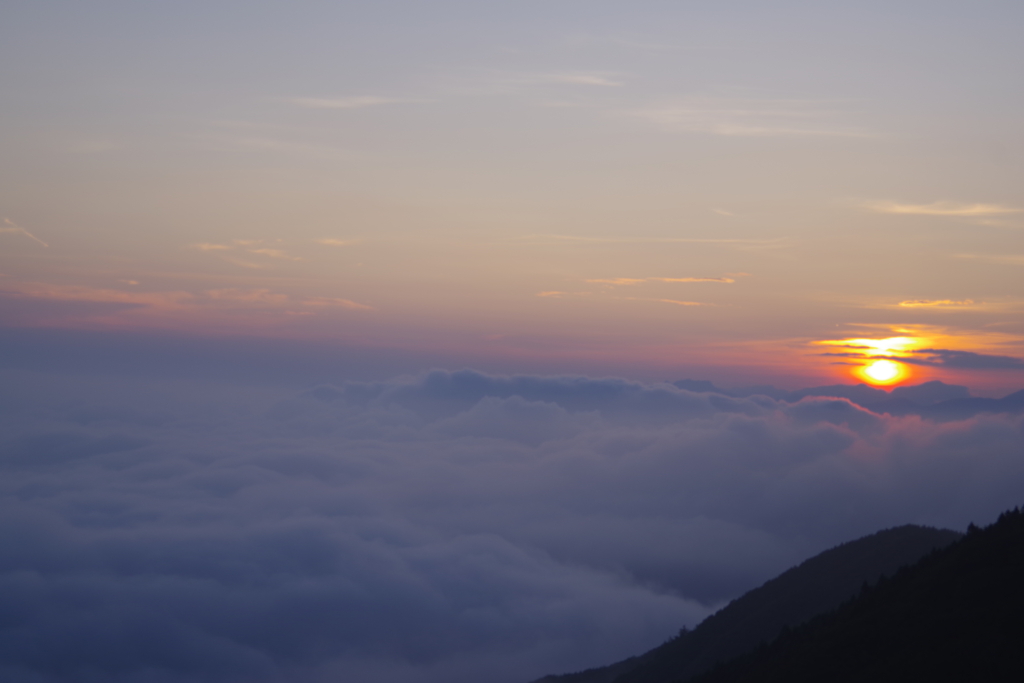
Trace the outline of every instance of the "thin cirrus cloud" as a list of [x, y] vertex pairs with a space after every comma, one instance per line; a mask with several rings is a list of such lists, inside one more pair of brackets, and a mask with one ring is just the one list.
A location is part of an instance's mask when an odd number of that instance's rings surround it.
[[701, 282], [724, 283], [730, 284], [735, 283], [735, 279], [727, 277], [716, 278], [702, 277], [684, 277], [680, 278], [664, 277], [647, 277], [645, 278], [621, 278], [599, 279], [590, 279], [586, 280], [587, 283], [611, 285], [614, 286], [632, 286], [650, 282], [671, 283], [696, 283]]
[[[160, 327], [195, 320], [209, 320], [209, 314], [214, 313], [219, 321], [230, 325], [248, 320], [256, 313], [255, 323], [278, 321], [297, 315], [307, 316], [332, 309], [368, 311], [374, 307], [343, 298], [312, 297], [276, 292], [266, 288], [226, 288], [205, 290], [200, 292], [180, 291], [140, 291], [134, 288], [139, 282], [129, 279], [123, 282], [133, 287], [131, 291], [76, 285], [58, 285], [42, 282], [9, 282], [0, 292], [0, 297], [27, 302], [18, 315], [28, 321], [59, 317], [67, 324], [89, 323], [103, 326], [138, 325], [145, 327]], [[66, 307], [54, 313], [53, 304], [62, 304]]]
[[584, 235], [548, 234], [529, 234], [517, 239], [520, 243], [540, 245], [597, 244], [697, 244], [716, 245], [730, 248], [755, 250], [784, 248], [792, 242], [789, 237], [767, 238], [727, 238], [645, 237], [641, 236], [631, 237], [619, 237]]
[[356, 96], [333, 98], [318, 98], [306, 97], [290, 98], [289, 102], [302, 108], [319, 109], [335, 109], [339, 110], [354, 109], [384, 105], [416, 102], [416, 100], [365, 95], [363, 96]]
[[562, 72], [523, 77], [521, 82], [541, 84], [545, 83], [590, 86], [611, 87], [619, 87], [625, 85], [623, 81], [615, 79], [611, 74], [591, 72]]
[[192, 248], [201, 251], [223, 251], [232, 249], [232, 247], [228, 245], [211, 243], [196, 243], [191, 246]]
[[227, 256], [222, 259], [226, 262], [239, 267], [256, 270], [266, 270], [274, 268], [270, 264], [251, 261], [234, 257]]
[[945, 299], [937, 300], [916, 299], [901, 301], [897, 306], [911, 308], [927, 308], [950, 307], [967, 307], [974, 306], [975, 302], [971, 299], [955, 300]]
[[620, 87], [626, 84], [616, 72], [598, 71], [556, 71], [539, 73], [492, 73], [484, 78], [497, 86], [526, 86], [559, 85], [609, 87]]
[[42, 282], [17, 282], [5, 287], [2, 294], [9, 297], [40, 300], [105, 304], [115, 304], [164, 310], [182, 309], [188, 301], [195, 297], [191, 294], [183, 291], [151, 292], [125, 291], [77, 285], [58, 285]]
[[619, 300], [646, 301], [660, 303], [665, 303], [679, 306], [690, 307], [712, 306], [716, 305], [711, 303], [661, 298], [627, 297], [614, 297]]
[[358, 243], [356, 240], [349, 240], [334, 238], [323, 238], [314, 241], [319, 244], [326, 246], [341, 247], [351, 246]]
[[312, 297], [302, 301], [302, 305], [308, 307], [337, 307], [355, 310], [373, 310], [373, 307], [358, 303], [348, 299], [324, 297]]
[[[457, 79], [453, 87], [455, 91], [467, 94], [518, 95], [537, 89], [566, 87], [570, 89], [587, 88], [617, 88], [627, 85], [618, 72], [581, 70], [575, 71], [529, 72], [512, 72], [496, 70], [485, 70], [474, 69]], [[565, 102], [550, 102], [545, 106], [577, 106], [579, 103]]]
[[879, 213], [903, 215], [940, 216], [976, 218], [1012, 214], [1024, 211], [1017, 208], [994, 204], [975, 203], [971, 204], [946, 201], [939, 201], [928, 204], [910, 204], [894, 202], [877, 202], [869, 203], [868, 207], [872, 210]]
[[717, 98], [693, 98], [673, 103], [635, 109], [625, 112], [626, 116], [647, 121], [669, 131], [743, 137], [805, 136], [810, 137], [868, 137], [864, 130], [844, 125], [837, 121], [837, 112], [825, 107], [827, 103], [805, 100], [762, 100]]
[[284, 250], [269, 248], [259, 248], [255, 249], [251, 249], [249, 253], [257, 254], [277, 259], [296, 261], [302, 260], [301, 257], [292, 256], [283, 251]]
[[591, 296], [593, 292], [588, 292], [584, 291], [580, 292], [570, 292], [555, 290], [551, 290], [549, 291], [544, 291], [536, 293], [536, 297], [547, 298], [582, 297]]
[[26, 229], [16, 224], [8, 218], [4, 218], [4, 226], [0, 226], [0, 234], [17, 234], [26, 237], [44, 247], [50, 247], [47, 243], [37, 237]]
[[[197, 243], [190, 245], [190, 248], [203, 252], [211, 252], [219, 255], [222, 260], [237, 266], [252, 269], [264, 269], [273, 268], [270, 264], [263, 262], [257, 262], [250, 259], [237, 257], [238, 253], [258, 256], [276, 260], [291, 261], [302, 261], [301, 257], [292, 255], [279, 248], [267, 245], [266, 240], [249, 240], [237, 239], [228, 244], [210, 243]], [[280, 242], [279, 239], [272, 243]]]

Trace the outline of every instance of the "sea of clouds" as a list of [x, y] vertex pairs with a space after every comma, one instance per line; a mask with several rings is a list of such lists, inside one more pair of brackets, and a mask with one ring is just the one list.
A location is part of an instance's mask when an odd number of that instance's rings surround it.
[[954, 422], [875, 414], [844, 399], [810, 396], [792, 404], [760, 395], [739, 398], [615, 379], [492, 376], [471, 371], [436, 371], [386, 382], [321, 385], [302, 392], [190, 380], [149, 380], [6, 370], [0, 400], [0, 679], [12, 683], [220, 683], [224, 682], [511, 683], [612, 662], [656, 645], [738, 595], [822, 549], [886, 527], [912, 523], [961, 528], [1024, 502], [1024, 426], [1021, 415], [984, 414]]

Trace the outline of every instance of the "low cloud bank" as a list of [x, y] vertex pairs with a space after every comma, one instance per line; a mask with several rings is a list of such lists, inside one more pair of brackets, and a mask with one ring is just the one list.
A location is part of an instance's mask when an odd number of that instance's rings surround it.
[[909, 522], [962, 528], [1020, 503], [1024, 485], [1024, 431], [1019, 414], [982, 414], [950, 421], [873, 413], [844, 398], [806, 396], [794, 403], [759, 395], [741, 397], [612, 379], [490, 376], [474, 372], [435, 372], [388, 382], [325, 385], [288, 397], [273, 390], [167, 382], [102, 381], [7, 371], [0, 414], [0, 678], [11, 683], [240, 681], [438, 683], [513, 681], [605, 663], [652, 647], [729, 599], [817, 551], [880, 528]]

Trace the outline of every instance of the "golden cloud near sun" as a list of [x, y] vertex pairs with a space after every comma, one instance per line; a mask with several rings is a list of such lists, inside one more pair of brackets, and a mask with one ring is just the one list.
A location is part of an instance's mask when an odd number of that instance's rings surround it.
[[844, 350], [841, 354], [849, 357], [854, 361], [863, 362], [852, 370], [853, 374], [861, 380], [873, 385], [892, 385], [908, 379], [911, 375], [911, 368], [907, 364], [899, 362], [899, 358], [910, 354], [916, 349], [929, 347], [935, 343], [933, 339], [925, 337], [895, 336], [881, 339], [855, 338], [836, 340], [825, 340], [813, 342], [818, 345], [839, 347]]
[[961, 331], [935, 325], [908, 325], [898, 326], [861, 324], [867, 334], [878, 333], [878, 338], [856, 337], [810, 341], [812, 346], [829, 348], [822, 356], [844, 359], [833, 364], [846, 366], [845, 371], [863, 382], [876, 386], [889, 386], [903, 383], [918, 376], [942, 377], [947, 372], [962, 372], [967, 367], [947, 362], [950, 355], [990, 355], [1005, 357], [1007, 348], [1020, 348], [1022, 341], [1018, 336], [995, 332], [965, 334]]
[[839, 346], [863, 352], [898, 354], [905, 353], [916, 348], [920, 348], [927, 345], [928, 340], [921, 338], [902, 336], [879, 339], [871, 339], [859, 338], [839, 340], [829, 340], [817, 342], [817, 344]]

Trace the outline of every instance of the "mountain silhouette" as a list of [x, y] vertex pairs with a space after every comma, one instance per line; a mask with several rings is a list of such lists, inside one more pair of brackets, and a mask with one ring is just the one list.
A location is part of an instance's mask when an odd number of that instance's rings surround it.
[[745, 594], [705, 620], [692, 631], [685, 630], [664, 644], [644, 654], [607, 666], [571, 674], [546, 676], [534, 683], [667, 683], [684, 680], [712, 668], [715, 664], [741, 655], [776, 637], [784, 626], [795, 626], [836, 607], [858, 594], [862, 587], [917, 561], [934, 550], [956, 541], [962, 535], [953, 531], [909, 525], [882, 531], [825, 551]]
[[905, 681], [981, 681], [992, 683], [1024, 681], [1024, 513], [1017, 509], [1002, 514], [997, 522], [983, 530], [972, 527], [964, 538], [873, 586], [865, 586], [858, 597], [796, 629], [785, 630], [776, 641], [694, 679], [691, 683], [847, 683]]

